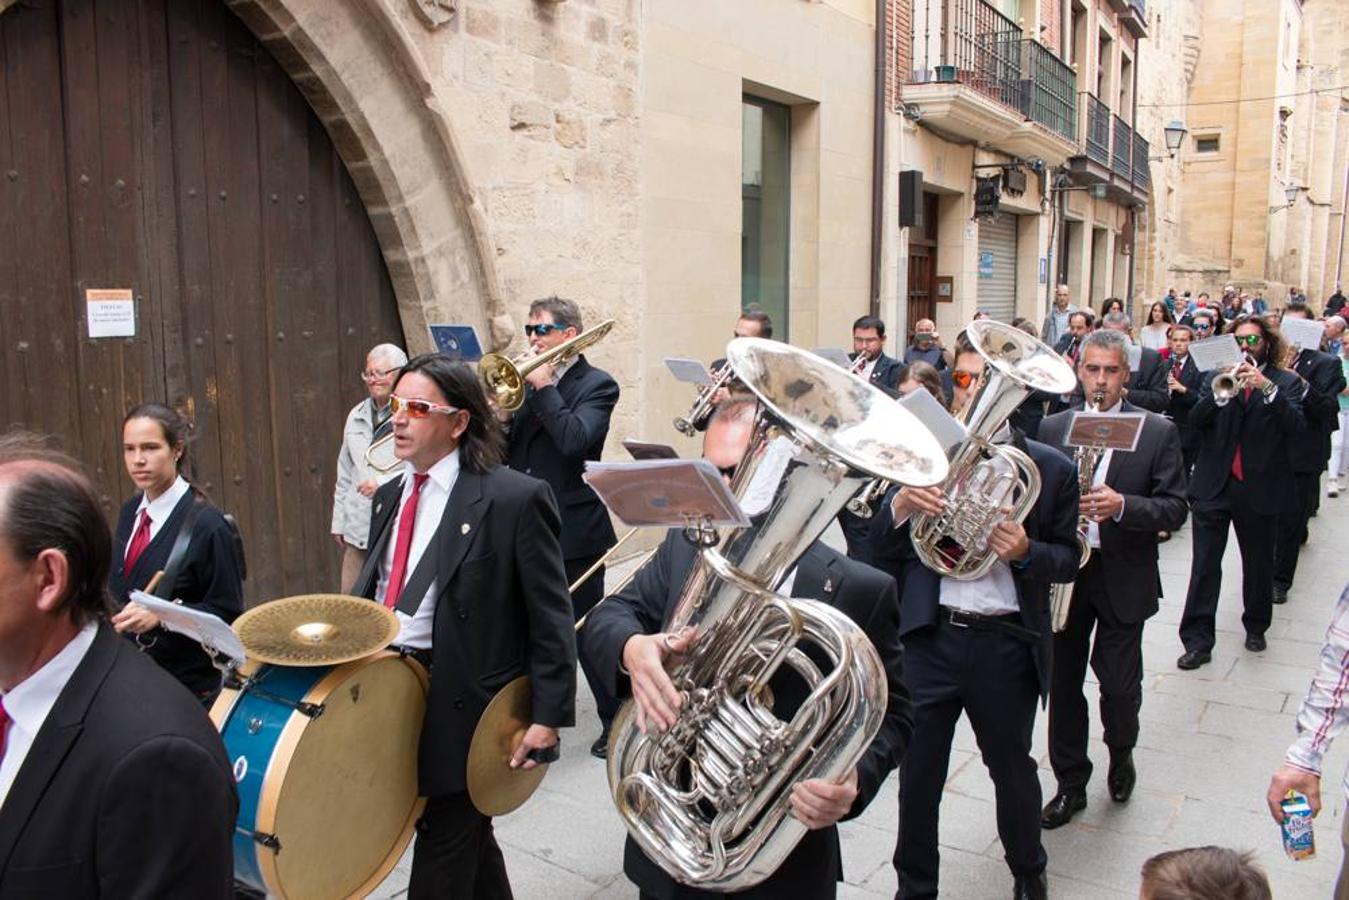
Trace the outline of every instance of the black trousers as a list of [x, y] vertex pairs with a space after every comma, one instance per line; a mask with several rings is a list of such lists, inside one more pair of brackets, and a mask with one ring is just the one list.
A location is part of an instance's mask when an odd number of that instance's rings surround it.
[[1111, 609], [1104, 579], [1104, 569], [1097, 550], [1079, 574], [1065, 629], [1055, 635], [1049, 711], [1050, 760], [1061, 791], [1086, 787], [1093, 769], [1088, 753], [1089, 713], [1083, 682], [1089, 660], [1100, 684], [1100, 713], [1104, 729], [1104, 739], [1112, 754], [1130, 751], [1137, 742], [1142, 694], [1143, 662], [1141, 644], [1144, 622], [1121, 623]]
[[944, 623], [911, 632], [905, 636], [906, 676], [914, 703], [914, 731], [900, 773], [898, 841], [893, 861], [899, 877], [898, 897], [908, 899], [937, 897], [939, 868], [938, 819], [941, 799], [948, 772], [953, 731], [962, 711], [969, 717], [986, 767], [995, 785], [997, 824], [1006, 862], [1014, 876], [1032, 876], [1043, 871], [1048, 860], [1040, 840], [1041, 789], [1031, 743], [1039, 685], [1031, 645], [1006, 633], [977, 630]]
[[1293, 497], [1289, 499], [1288, 508], [1278, 515], [1274, 540], [1275, 546], [1273, 584], [1286, 591], [1293, 586], [1301, 546], [1308, 540], [1308, 524], [1319, 495], [1320, 472], [1310, 473], [1294, 473], [1295, 485]]
[[1272, 607], [1275, 514], [1254, 505], [1244, 484], [1230, 478], [1221, 493], [1214, 501], [1192, 501], [1193, 558], [1188, 591], [1179, 631], [1185, 651], [1211, 651], [1215, 642], [1215, 622], [1222, 576], [1222, 558], [1227, 544], [1229, 523], [1235, 528], [1242, 561], [1243, 624], [1248, 635], [1264, 635], [1271, 621]]
[[430, 798], [417, 825], [413, 860], [407, 896], [413, 900], [432, 900], [436, 898], [461, 898], [468, 900], [493, 900], [513, 897], [501, 851], [494, 837], [491, 819], [474, 808], [466, 792]]
[[[603, 728], [607, 731], [619, 707], [619, 701], [606, 690], [604, 681], [592, 667], [589, 654], [585, 652], [586, 632], [584, 628], [577, 633], [578, 655], [582, 670], [593, 695], [596, 699], [599, 717]], [[601, 568], [594, 574], [571, 595], [575, 621], [578, 620], [604, 598], [605, 566]], [[573, 583], [603, 555], [597, 554], [589, 557], [565, 560], [565, 567], [568, 584]]]

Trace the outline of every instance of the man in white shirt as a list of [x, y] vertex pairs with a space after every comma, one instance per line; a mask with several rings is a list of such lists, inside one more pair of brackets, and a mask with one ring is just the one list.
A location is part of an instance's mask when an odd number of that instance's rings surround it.
[[484, 709], [500, 689], [520, 675], [530, 677], [533, 721], [512, 753], [511, 767], [529, 768], [555, 757], [559, 729], [574, 724], [576, 653], [572, 613], [559, 538], [559, 514], [547, 484], [501, 466], [504, 440], [474, 369], [436, 353], [413, 358], [401, 371], [391, 396], [396, 454], [408, 464], [404, 476], [381, 487], [374, 498], [369, 556], [354, 591], [396, 610], [401, 625], [396, 644], [431, 668], [431, 688], [419, 749], [419, 792], [429, 799], [418, 829], [409, 886], [409, 897], [443, 897], [453, 884], [469, 885], [474, 896], [509, 896], [509, 882], [490, 819], [473, 807], [466, 790], [468, 748]]
[[232, 774], [221, 739], [192, 695], [106, 625], [111, 541], [92, 487], [73, 462], [19, 437], [0, 438], [0, 896], [124, 897], [135, 896], [231, 897], [232, 893], [232, 840], [238, 803]]

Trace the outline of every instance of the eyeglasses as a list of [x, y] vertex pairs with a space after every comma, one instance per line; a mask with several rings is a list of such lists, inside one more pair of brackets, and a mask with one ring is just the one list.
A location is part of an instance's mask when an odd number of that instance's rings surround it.
[[953, 384], [963, 390], [967, 389], [978, 379], [979, 375], [962, 370], [956, 369], [951, 372], [951, 376]]
[[392, 414], [403, 412], [411, 419], [423, 419], [434, 413], [450, 415], [460, 412], [460, 408], [428, 402], [424, 400], [403, 398], [393, 394], [390, 399]]
[[369, 370], [361, 372], [361, 377], [363, 381], [368, 382], [376, 381], [386, 377], [398, 371], [402, 367], [393, 367], [383, 370]]
[[564, 330], [569, 326], [561, 324], [545, 323], [539, 324], [525, 324], [524, 331], [527, 337], [540, 336], [545, 336], [554, 332]]
[[1257, 334], [1249, 334], [1247, 335], [1237, 335], [1235, 338], [1238, 344], [1253, 348], [1259, 345], [1263, 339], [1261, 335]]

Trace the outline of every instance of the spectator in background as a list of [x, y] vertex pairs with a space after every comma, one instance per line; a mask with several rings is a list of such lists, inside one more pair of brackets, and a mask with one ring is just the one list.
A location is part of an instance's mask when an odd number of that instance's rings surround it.
[[949, 408], [950, 396], [939, 372], [929, 364], [920, 361], [908, 366], [901, 375], [898, 385], [898, 391], [903, 397], [919, 389], [925, 389], [944, 407]]
[[1327, 302], [1325, 309], [1325, 314], [1327, 317], [1340, 315], [1346, 304], [1346, 297], [1338, 287], [1334, 293], [1333, 293]]
[[1339, 355], [1344, 342], [1344, 333], [1346, 326], [1346, 319], [1338, 314], [1325, 319], [1326, 327], [1323, 337], [1323, 350], [1334, 355]]
[[1106, 299], [1103, 303], [1099, 319], [1104, 320], [1105, 316], [1112, 312], [1126, 313], [1124, 301], [1121, 298], [1113, 297]]
[[1270, 900], [1272, 895], [1266, 874], [1253, 862], [1253, 854], [1215, 846], [1202, 846], [1162, 852], [1148, 859], [1143, 865], [1140, 900]]
[[1263, 315], [1270, 308], [1268, 303], [1263, 296], [1263, 292], [1258, 290], [1255, 297], [1250, 302], [1249, 307], [1249, 311], [1255, 314]]
[[[1329, 474], [1327, 488], [1327, 497], [1336, 498], [1342, 489], [1341, 480], [1349, 469], [1349, 415], [1349, 386], [1338, 395], [1339, 427], [1332, 435], [1332, 451], [1329, 463]], [[1338, 356], [1345, 379], [1349, 382], [1349, 349], [1342, 340]]]
[[1290, 286], [1286, 302], [1289, 303], [1300, 303], [1305, 304], [1307, 301], [1305, 294], [1300, 291], [1296, 286]]
[[1147, 323], [1140, 329], [1139, 343], [1144, 347], [1160, 351], [1167, 347], [1169, 329], [1175, 322], [1172, 312], [1166, 303], [1159, 301], [1152, 304], [1148, 312]]
[[935, 324], [931, 319], [919, 319], [916, 324], [912, 343], [905, 351], [903, 359], [904, 364], [911, 365], [916, 362], [925, 362], [939, 371], [949, 368], [949, 361]]
[[1068, 330], [1068, 319], [1072, 312], [1076, 311], [1076, 307], [1069, 302], [1069, 287], [1065, 284], [1059, 284], [1056, 288], [1053, 303], [1046, 316], [1041, 331], [1045, 343], [1054, 346]]
[[1161, 301], [1174, 318], [1179, 304], [1176, 288], [1170, 287], [1167, 293]]
[[1191, 322], [1194, 332], [1194, 341], [1200, 341], [1223, 333], [1223, 318], [1214, 310], [1201, 308], [1196, 311]]

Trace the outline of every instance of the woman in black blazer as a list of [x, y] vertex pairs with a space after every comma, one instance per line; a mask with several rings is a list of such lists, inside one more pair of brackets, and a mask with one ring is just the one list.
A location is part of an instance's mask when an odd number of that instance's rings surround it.
[[138, 492], [122, 506], [114, 539], [114, 559], [108, 587], [121, 608], [110, 620], [118, 631], [134, 637], [143, 650], [190, 689], [208, 707], [220, 689], [220, 675], [201, 646], [189, 638], [161, 629], [158, 617], [141, 604], [128, 601], [132, 589], [146, 590], [158, 573], [165, 571], [190, 519], [190, 530], [170, 584], [163, 576], [150, 593], [232, 621], [242, 610], [242, 573], [233, 530], [214, 506], [182, 476], [188, 425], [177, 412], [161, 404], [149, 403], [132, 408], [123, 422], [123, 460]]

